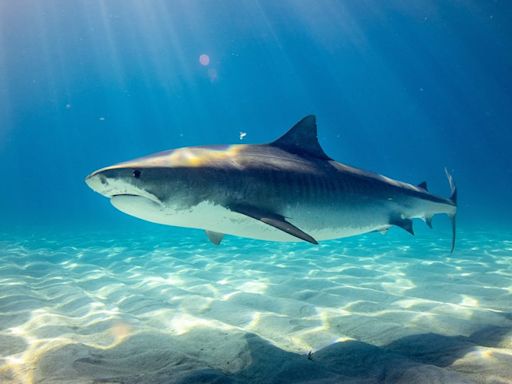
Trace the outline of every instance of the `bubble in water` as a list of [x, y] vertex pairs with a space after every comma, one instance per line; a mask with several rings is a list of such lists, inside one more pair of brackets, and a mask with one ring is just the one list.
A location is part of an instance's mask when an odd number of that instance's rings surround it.
[[208, 71], [208, 75], [210, 79], [211, 82], [213, 82], [217, 81], [218, 77], [218, 74], [216, 70], [212, 68], [209, 68]]

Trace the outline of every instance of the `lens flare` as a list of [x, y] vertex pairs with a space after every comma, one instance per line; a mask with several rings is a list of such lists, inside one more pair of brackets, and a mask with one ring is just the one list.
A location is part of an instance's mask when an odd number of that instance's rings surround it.
[[201, 54], [199, 57], [199, 61], [201, 65], [206, 66], [208, 66], [210, 62], [210, 57], [206, 54]]

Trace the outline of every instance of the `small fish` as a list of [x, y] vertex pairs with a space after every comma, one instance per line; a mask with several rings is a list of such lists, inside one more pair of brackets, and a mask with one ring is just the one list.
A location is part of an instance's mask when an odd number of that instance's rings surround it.
[[302, 119], [280, 138], [268, 144], [186, 147], [162, 152], [100, 169], [87, 176], [86, 182], [90, 188], [110, 199], [111, 203], [120, 211], [144, 220], [161, 224], [204, 229], [213, 244], [220, 244], [225, 234], [272, 241], [305, 241], [316, 245], [319, 241], [356, 235], [375, 231], [384, 232], [396, 225], [414, 235], [412, 219], [423, 219], [430, 227], [432, 218], [435, 214], [448, 214], [452, 223], [452, 253], [455, 245], [457, 191], [451, 175], [446, 171], [451, 190], [451, 198], [443, 198], [429, 193], [425, 181], [416, 186], [340, 163], [330, 158], [322, 149], [317, 138], [316, 117], [311, 115]]

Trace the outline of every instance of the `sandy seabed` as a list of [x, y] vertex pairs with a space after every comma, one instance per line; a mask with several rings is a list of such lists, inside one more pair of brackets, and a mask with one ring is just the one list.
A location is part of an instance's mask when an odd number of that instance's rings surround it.
[[424, 235], [411, 238], [391, 233], [384, 237], [378, 234], [326, 242], [318, 246], [261, 242], [229, 237], [217, 248], [192, 231], [190, 236], [165, 236], [159, 235], [119, 236], [92, 234], [26, 237], [2, 234], [0, 238], [0, 384], [25, 383], [347, 383], [512, 383], [512, 239], [500, 234], [462, 233], [455, 254], [449, 255], [449, 240]]

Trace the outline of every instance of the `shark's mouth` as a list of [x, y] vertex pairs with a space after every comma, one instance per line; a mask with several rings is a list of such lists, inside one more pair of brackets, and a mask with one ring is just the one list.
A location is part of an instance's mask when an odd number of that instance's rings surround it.
[[119, 194], [114, 194], [110, 196], [110, 198], [125, 197], [143, 197], [145, 196], [135, 194], [123, 193]]
[[161, 202], [155, 197], [150, 198], [145, 196], [130, 194], [117, 194], [112, 196], [110, 200], [112, 205], [119, 210], [130, 215], [141, 218], [145, 218], [145, 216], [161, 211], [163, 206]]
[[122, 193], [118, 194], [112, 194], [110, 197], [111, 201], [113, 199], [132, 199], [136, 200], [137, 198], [140, 199], [146, 199], [160, 206], [162, 203], [157, 197], [150, 193], [146, 192], [139, 194]]

